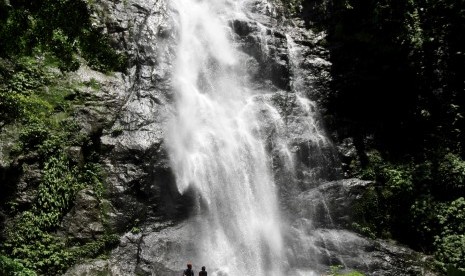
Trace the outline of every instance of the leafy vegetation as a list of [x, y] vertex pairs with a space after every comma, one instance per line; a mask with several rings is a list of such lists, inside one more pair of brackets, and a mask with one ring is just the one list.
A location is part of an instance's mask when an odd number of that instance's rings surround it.
[[[73, 102], [66, 99], [77, 85], [86, 85], [61, 81], [61, 74], [50, 69], [54, 62], [37, 61], [37, 59], [24, 57], [17, 60], [12, 70], [3, 73], [9, 76], [1, 86], [2, 96], [12, 101], [1, 101], [2, 106], [8, 104], [14, 112], [3, 112], [1, 119], [3, 124], [15, 125], [18, 132], [16, 145], [10, 149], [10, 159], [27, 157], [37, 163], [42, 172], [41, 181], [35, 189], [34, 197], [29, 206], [16, 201], [14, 193], [10, 195], [8, 203], [3, 207], [11, 218], [4, 231], [1, 249], [4, 255], [2, 262], [2, 273], [17, 275], [31, 275], [35, 272], [48, 275], [58, 274], [80, 259], [102, 255], [117, 242], [118, 238], [109, 233], [95, 241], [82, 244], [54, 234], [60, 225], [64, 215], [70, 210], [77, 192], [89, 186], [101, 200], [104, 190], [97, 158], [89, 138], [79, 133], [79, 127], [69, 119], [73, 110]], [[72, 146], [77, 146], [88, 149], [83, 161], [77, 160], [65, 150]]]
[[45, 0], [31, 1], [14, 0], [0, 2], [0, 57], [17, 56], [25, 55], [29, 56], [35, 53], [47, 52], [57, 58], [59, 68], [64, 71], [73, 71], [79, 68], [80, 62], [78, 57], [83, 57], [91, 68], [103, 71], [116, 70], [124, 70], [126, 60], [124, 56], [118, 53], [110, 47], [110, 40], [91, 24], [89, 7], [86, 1], [80, 0]]
[[[51, 0], [34, 1], [0, 1], [0, 134], [17, 142], [13, 145], [3, 144], [3, 162], [11, 163], [9, 170], [15, 173], [1, 185], [4, 192], [0, 204], [0, 215], [9, 217], [5, 224], [1, 224], [0, 247], [0, 275], [57, 275], [82, 258], [91, 258], [103, 255], [118, 242], [118, 237], [108, 230], [100, 238], [85, 242], [71, 239], [63, 235], [57, 235], [64, 216], [72, 207], [77, 193], [84, 188], [93, 190], [99, 202], [103, 199], [104, 191], [103, 178], [99, 164], [98, 147], [87, 134], [83, 133], [73, 119], [76, 88], [84, 85], [95, 90], [100, 89], [100, 84], [94, 80], [84, 84], [66, 80], [67, 72], [76, 70], [84, 61], [92, 68], [102, 71], [124, 70], [125, 58], [109, 46], [110, 40], [91, 25], [89, 8], [85, 1]], [[28, 200], [20, 200], [17, 195], [19, 174], [31, 173], [31, 165], [39, 172], [38, 183], [28, 183]], [[82, 158], [69, 151], [72, 146], [81, 149]], [[105, 211], [102, 203], [101, 216], [105, 221]]]
[[330, 23], [330, 34], [328, 40], [335, 46], [331, 53], [333, 61], [334, 91], [330, 100], [330, 112], [336, 114], [340, 124], [348, 125], [349, 135], [373, 135], [372, 146], [389, 159], [405, 158], [405, 154], [415, 155], [416, 158], [432, 158], [433, 151], [451, 151], [462, 156], [464, 152], [462, 148], [464, 121], [463, 70], [456, 62], [464, 62], [463, 51], [465, 47], [463, 36], [463, 9], [458, 6], [457, 1], [405, 1], [401, 3], [394, 1], [373, 1], [368, 6], [366, 2], [353, 0], [354, 1], [335, 1], [334, 6], [334, 15]]
[[353, 226], [355, 230], [371, 237], [381, 237], [395, 239], [418, 250], [435, 255], [441, 270], [465, 269], [463, 214], [465, 210], [463, 204], [465, 193], [465, 117], [465, 10], [464, 1], [442, 0], [435, 1], [417, 0], [400, 1], [386, 0], [364, 1], [356, 0], [312, 1], [308, 0], [282, 1], [288, 10], [305, 19], [307, 27], [328, 30], [327, 43], [332, 64], [332, 91], [324, 101], [329, 126], [338, 141], [349, 137], [357, 151], [357, 157], [348, 161], [346, 175], [375, 181], [378, 185], [368, 190], [356, 208], [358, 219]]
[[341, 273], [340, 270], [344, 267], [340, 266], [331, 266], [330, 269], [330, 274], [327, 276], [363, 276], [365, 275], [359, 272], [355, 271], [354, 271], [346, 273]]
[[355, 229], [365, 234], [386, 238], [394, 238], [419, 250], [435, 254], [438, 266], [445, 270], [448, 265], [458, 268], [465, 268], [464, 244], [463, 233], [465, 233], [465, 200], [463, 196], [463, 180], [461, 180], [462, 168], [465, 162], [456, 155], [448, 153], [434, 163], [429, 160], [419, 164], [414, 162], [405, 163], [405, 161], [395, 164], [391, 162], [374, 162], [370, 159], [370, 165], [364, 170], [369, 172], [359, 173], [363, 177], [376, 180], [379, 186], [372, 188], [365, 193], [364, 198], [359, 204], [356, 211], [360, 216], [356, 225]]
[[24, 267], [22, 264], [3, 255], [0, 255], [0, 272], [5, 273], [10, 273], [7, 275], [18, 276], [36, 276], [37, 274], [33, 271]]

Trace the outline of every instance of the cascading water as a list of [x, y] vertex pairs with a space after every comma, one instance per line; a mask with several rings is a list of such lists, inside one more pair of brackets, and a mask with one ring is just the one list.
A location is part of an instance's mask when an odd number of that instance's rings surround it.
[[[290, 270], [286, 243], [283, 237], [283, 219], [280, 214], [280, 206], [277, 187], [272, 170], [273, 160], [269, 149], [270, 145], [291, 171], [293, 162], [286, 131], [287, 126], [280, 112], [273, 105], [273, 93], [252, 88], [242, 52], [236, 48], [231, 22], [236, 19], [247, 19], [247, 0], [173, 0], [172, 4], [179, 39], [173, 80], [176, 93], [176, 117], [171, 124], [166, 139], [178, 189], [182, 193], [193, 189], [197, 194], [198, 201], [189, 222], [198, 242], [205, 251], [197, 250], [191, 258], [213, 269], [213, 275], [282, 275]], [[310, 135], [309, 139], [317, 143], [324, 139], [315, 128], [310, 127], [304, 117], [297, 129]], [[312, 111], [307, 100], [294, 95], [294, 108], [311, 115]], [[271, 127], [273, 135], [267, 132]]]
[[178, 188], [182, 192], [192, 185], [196, 188], [205, 204], [205, 210], [199, 210], [199, 241], [209, 251], [199, 258], [212, 267], [223, 267], [223, 272], [229, 275], [281, 275], [282, 257], [282, 243], [280, 231], [280, 223], [276, 193], [264, 144], [255, 133], [258, 121], [249, 107], [251, 94], [241, 80], [241, 63], [230, 39], [227, 21], [232, 12], [240, 12], [239, 8], [226, 1], [210, 1], [181, 0], [173, 2], [179, 14], [179, 22], [180, 38], [175, 78], [178, 95], [177, 104], [178, 115], [171, 131], [170, 140], [171, 158], [176, 176]]

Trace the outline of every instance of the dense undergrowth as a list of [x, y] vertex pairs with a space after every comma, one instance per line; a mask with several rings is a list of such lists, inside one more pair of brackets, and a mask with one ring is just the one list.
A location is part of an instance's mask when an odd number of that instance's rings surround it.
[[[0, 1], [0, 134], [2, 141], [0, 215], [1, 220], [0, 275], [55, 275], [61, 273], [78, 260], [85, 258], [93, 258], [104, 254], [117, 243], [118, 239], [107, 227], [106, 232], [92, 241], [79, 241], [58, 234], [64, 216], [72, 208], [75, 195], [86, 187], [94, 192], [101, 205], [101, 221], [105, 226], [105, 217], [103, 197], [104, 190], [103, 175], [99, 164], [98, 147], [88, 133], [82, 131], [72, 117], [76, 104], [81, 104], [79, 97], [75, 97], [75, 91], [80, 85], [98, 89], [97, 83], [81, 83], [67, 79], [67, 72], [76, 71], [83, 62], [94, 69], [106, 72], [124, 69], [125, 58], [110, 47], [109, 40], [91, 25], [89, 8], [85, 1], [52, 0], [26, 1]], [[19, 187], [21, 177], [32, 173], [40, 176], [24, 180], [26, 187]], [[80, 153], [70, 151], [73, 147], [78, 148]]]
[[356, 211], [358, 215], [357, 222], [353, 224], [354, 229], [368, 236], [395, 239], [416, 249], [428, 253], [433, 253], [436, 258], [436, 265], [445, 271], [449, 265], [458, 268], [465, 268], [465, 200], [463, 196], [465, 171], [465, 162], [457, 155], [450, 153], [441, 156], [436, 160], [430, 160], [423, 162], [408, 161], [394, 163], [384, 160], [378, 152], [373, 150], [368, 153], [369, 165], [361, 170], [358, 165], [355, 174], [364, 179], [375, 180], [378, 185], [368, 190], [358, 205]]
[[365, 1], [355, 0], [312, 1], [308, 0], [282, 1], [287, 13], [299, 16], [305, 20], [309, 28], [326, 31], [332, 69], [331, 93], [323, 101], [326, 121], [337, 142], [349, 138], [358, 152], [356, 157], [344, 157], [346, 176], [376, 181], [377, 186], [368, 190], [357, 208], [358, 221], [353, 224], [354, 229], [369, 236], [393, 239], [416, 249], [435, 256], [437, 267], [444, 271], [465, 270], [465, 65], [465, 1], [445, 0], [432, 1], [422, 0], [410, 0], [406, 1], [384, 0]]
[[[2, 184], [2, 211], [8, 218], [6, 225], [2, 232], [2, 257], [0, 265], [4, 273], [23, 271], [32, 271], [48, 275], [58, 274], [81, 258], [95, 257], [103, 253], [117, 241], [117, 237], [112, 236], [110, 232], [94, 242], [81, 243], [56, 235], [63, 217], [70, 209], [77, 192], [85, 188], [91, 188], [101, 201], [104, 189], [97, 151], [90, 137], [81, 131], [72, 118], [73, 107], [79, 100], [68, 100], [76, 86], [90, 86], [90, 84], [63, 81], [63, 74], [57, 70], [53, 70], [55, 63], [42, 55], [43, 60], [24, 56], [9, 64], [5, 60], [2, 64], [12, 68], [2, 68], [2, 72], [10, 75], [5, 79], [0, 91], [2, 110], [8, 110], [2, 114], [2, 138], [14, 142], [10, 145], [3, 145], [3, 162], [10, 162], [10, 173]], [[17, 200], [18, 184], [14, 171], [18, 177], [34, 170], [34, 166], [41, 172], [40, 183], [26, 183], [33, 199]], [[84, 152], [82, 158], [68, 151], [72, 146], [80, 148]], [[102, 219], [105, 220], [102, 208]]]
[[330, 95], [324, 100], [327, 120], [336, 140], [350, 139], [357, 150], [357, 157], [345, 157], [347, 176], [375, 180], [377, 185], [367, 192], [357, 208], [358, 220], [352, 227], [369, 236], [393, 239], [436, 257], [436, 265], [442, 270], [465, 269], [465, 148], [463, 143], [465, 139], [465, 8], [464, 1], [442, 0], [436, 1], [414, 0], [405, 1], [383, 0], [368, 1], [348, 0], [320, 1], [297, 0], [287, 3], [288, 9], [301, 16], [310, 28], [327, 31], [327, 43], [332, 64], [332, 87]]

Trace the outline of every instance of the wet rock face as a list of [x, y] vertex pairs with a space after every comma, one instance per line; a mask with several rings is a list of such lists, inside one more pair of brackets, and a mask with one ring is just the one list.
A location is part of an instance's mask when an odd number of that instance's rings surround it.
[[284, 34], [256, 21], [242, 20], [234, 20], [231, 24], [232, 29], [237, 34], [236, 40], [239, 44], [243, 52], [248, 55], [248, 72], [252, 77], [251, 81], [258, 83], [270, 83], [279, 89], [290, 90], [290, 71], [287, 40]]
[[341, 265], [342, 267], [360, 271], [372, 275], [382, 276], [397, 275], [403, 276], [426, 275], [437, 275], [436, 273], [427, 269], [431, 260], [407, 248], [380, 240], [371, 239], [352, 232], [348, 230], [356, 215], [354, 208], [366, 190], [376, 183], [355, 179], [343, 179], [335, 181], [326, 182], [315, 188], [307, 190], [298, 195], [291, 206], [289, 228], [285, 231], [289, 234], [286, 238], [291, 247], [289, 254], [293, 267], [305, 267], [309, 260], [318, 265], [312, 268], [323, 273], [331, 266]]
[[[165, 202], [176, 202], [181, 197], [175, 188], [163, 142], [165, 126], [172, 115], [172, 104], [171, 73], [176, 34], [170, 29], [173, 24], [168, 14], [168, 7], [166, 1], [138, 1], [98, 1], [93, 1], [94, 15], [94, 23], [112, 38], [117, 48], [128, 54], [130, 67], [115, 89], [121, 91], [117, 98], [113, 98], [114, 105], [110, 107], [108, 114], [97, 114], [94, 106], [84, 109], [82, 113], [93, 114], [83, 116], [105, 121], [101, 126], [99, 141], [105, 156], [104, 162], [107, 173], [107, 191], [115, 211], [112, 215], [112, 224], [120, 233], [129, 229], [135, 219], [143, 220], [160, 215], [176, 215], [176, 204], [161, 204]], [[105, 101], [112, 100], [100, 98]]]
[[[289, 195], [304, 189], [318, 186], [321, 181], [333, 180], [342, 176], [336, 151], [324, 132], [324, 124], [319, 112], [319, 107], [325, 100], [329, 90], [331, 64], [329, 60], [329, 51], [324, 47], [326, 34], [324, 31], [319, 32], [306, 29], [303, 21], [299, 19], [284, 21], [275, 11], [271, 11], [261, 8], [257, 2], [252, 2], [258, 13], [249, 15], [251, 19], [235, 20], [231, 22], [231, 27], [236, 35], [235, 41], [246, 56], [246, 66], [249, 73], [251, 86], [258, 90], [275, 91], [270, 98], [258, 97], [260, 101], [273, 106], [284, 119], [283, 125], [286, 130], [285, 139], [289, 141], [289, 149], [295, 158], [294, 163], [296, 168], [294, 173], [287, 171], [282, 161], [282, 151], [272, 146], [279, 138], [280, 130], [271, 123], [268, 127], [265, 117], [262, 131], [268, 134], [266, 139], [272, 153], [275, 176], [283, 196]], [[302, 100], [298, 95], [308, 97], [311, 101]]]
[[320, 186], [301, 193], [297, 198], [295, 202], [295, 208], [299, 213], [299, 217], [309, 219], [313, 221], [314, 227], [335, 228], [350, 228], [350, 224], [354, 221], [354, 206], [362, 196], [368, 187], [374, 185], [373, 182], [356, 179], [342, 179], [321, 184]]
[[96, 260], [91, 262], [83, 264], [78, 265], [67, 271], [64, 275], [69, 276], [81, 276], [94, 275], [117, 276], [124, 276], [116, 267], [111, 266], [110, 262], [103, 260]]
[[[94, 23], [112, 38], [116, 47], [129, 55], [131, 65], [127, 73], [112, 82], [106, 81], [97, 100], [107, 103], [103, 108], [99, 103], [82, 108], [78, 113], [78, 117], [88, 124], [87, 129], [98, 136], [100, 145], [106, 157], [104, 161], [108, 174], [107, 178], [108, 190], [115, 212], [111, 223], [120, 231], [128, 231], [128, 225], [135, 219], [143, 220], [153, 217], [177, 218], [183, 213], [183, 202], [189, 201], [177, 191], [163, 140], [166, 127], [173, 115], [173, 93], [171, 76], [176, 46], [176, 32], [171, 18], [168, 3], [164, 1], [143, 1], [139, 0], [121, 1], [98, 0], [93, 3], [94, 13]], [[254, 20], [235, 20], [231, 22], [231, 29], [235, 32], [238, 45], [247, 54], [249, 81], [258, 89], [265, 89], [273, 91], [290, 91], [297, 82], [292, 75], [288, 40], [285, 34], [289, 32], [303, 41], [314, 34], [301, 28], [275, 27], [280, 25], [271, 13], [256, 13]], [[300, 69], [306, 67], [316, 68], [325, 62], [316, 63], [309, 61], [313, 56], [308, 52], [311, 47], [303, 44], [297, 54], [304, 58], [301, 64], [294, 65]], [[309, 151], [305, 138], [296, 133], [294, 150], [305, 154]], [[286, 109], [296, 98], [282, 97], [282, 112], [293, 112]], [[254, 4], [256, 9], [263, 9], [258, 1]], [[306, 80], [305, 86], [314, 80]], [[306, 167], [312, 165], [310, 160]]]
[[[349, 272], [355, 270], [363, 272], [367, 275], [382, 276], [395, 276], [439, 275], [425, 268], [432, 259], [424, 258], [419, 254], [407, 248], [395, 245], [382, 241], [368, 239], [349, 231], [341, 229], [321, 229], [313, 229], [308, 237], [307, 243], [294, 243], [294, 247], [288, 252], [292, 255], [292, 266], [297, 267], [305, 267], [305, 263], [312, 261], [319, 265], [311, 268], [323, 274], [328, 271], [328, 267], [333, 266], [340, 266], [344, 268], [340, 272]], [[291, 238], [298, 238], [301, 233], [299, 228], [295, 228]]]

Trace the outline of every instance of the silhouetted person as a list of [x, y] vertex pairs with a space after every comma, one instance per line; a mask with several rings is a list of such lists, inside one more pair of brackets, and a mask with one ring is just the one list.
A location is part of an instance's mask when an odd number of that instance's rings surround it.
[[202, 271], [199, 272], [199, 276], [207, 276], [207, 274], [205, 266], [202, 266]]
[[192, 269], [192, 264], [188, 263], [187, 265], [187, 269], [185, 271], [184, 269], [183, 276], [194, 276], [194, 273]]

